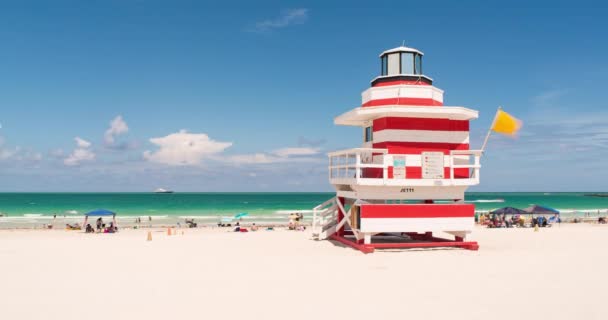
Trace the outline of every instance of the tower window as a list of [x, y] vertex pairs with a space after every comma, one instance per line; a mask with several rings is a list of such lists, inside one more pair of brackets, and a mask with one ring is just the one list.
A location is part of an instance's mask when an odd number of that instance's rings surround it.
[[419, 75], [423, 74], [422, 71], [422, 56], [418, 54], [416, 54], [415, 59], [415, 74], [419, 74]]
[[401, 53], [401, 73], [404, 74], [414, 74], [414, 54], [412, 53], [408, 53], [405, 52]]
[[388, 55], [388, 75], [396, 75], [400, 73], [399, 66], [400, 62], [399, 64], [399, 53], [393, 53]]
[[373, 137], [373, 133], [372, 126], [369, 126], [365, 128], [364, 138], [364, 142], [368, 142], [372, 141]]
[[387, 57], [386, 55], [381, 58], [381, 75], [383, 76], [387, 75], [388, 71], [387, 64]]

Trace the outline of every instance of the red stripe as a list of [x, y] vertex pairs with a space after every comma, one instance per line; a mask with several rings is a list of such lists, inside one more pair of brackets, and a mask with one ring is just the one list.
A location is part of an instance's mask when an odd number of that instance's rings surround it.
[[[422, 179], [422, 167], [410, 167], [406, 166], [406, 179]], [[469, 172], [467, 168], [455, 168], [454, 171], [455, 178], [458, 179], [469, 178]], [[444, 179], [450, 179], [450, 171], [449, 167], [444, 167]]]
[[442, 102], [427, 98], [417, 98], [399, 97], [396, 98], [378, 99], [374, 100], [370, 100], [363, 104], [362, 103], [362, 107], [384, 106], [387, 105], [402, 105], [425, 106], [443, 106]]
[[[376, 178], [381, 179], [383, 176], [383, 168], [363, 168], [361, 176], [363, 178]], [[406, 166], [406, 179], [422, 179], [422, 167], [410, 167]], [[469, 169], [465, 168], [454, 168], [454, 177], [457, 179], [465, 179], [469, 178]], [[392, 166], [387, 167], [387, 179], [394, 179], [394, 171]], [[444, 179], [451, 179], [449, 167], [444, 167]]]
[[423, 152], [444, 152], [445, 155], [449, 155], [449, 150], [469, 150], [469, 144], [447, 143], [416, 142], [381, 142], [379, 143], [374, 143], [372, 148], [388, 149], [388, 154], [420, 154]]
[[431, 84], [427, 82], [423, 79], [420, 80], [399, 80], [395, 81], [379, 82], [372, 86], [373, 87], [393, 86], [394, 85], [425, 85], [427, 86]]
[[447, 218], [470, 217], [474, 216], [474, 204], [363, 204], [360, 212], [361, 218]]
[[416, 130], [447, 131], [469, 131], [469, 120], [463, 120], [436, 119], [428, 118], [418, 118], [396, 117], [385, 117], [383, 118], [375, 119], [373, 122], [373, 131], [375, 132], [387, 129]]

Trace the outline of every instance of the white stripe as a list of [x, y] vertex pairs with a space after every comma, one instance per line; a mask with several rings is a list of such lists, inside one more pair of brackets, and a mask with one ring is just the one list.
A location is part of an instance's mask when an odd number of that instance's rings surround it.
[[368, 89], [362, 93], [362, 103], [364, 104], [371, 100], [387, 99], [400, 97], [405, 98], [419, 98], [432, 99], [443, 103], [443, 91], [432, 86], [408, 85], [397, 85], [399, 86], [377, 87], [373, 87]]
[[419, 232], [442, 231], [468, 231], [472, 230], [474, 223], [474, 217], [457, 217], [453, 218], [447, 217], [445, 218], [361, 218], [360, 232]]
[[[388, 163], [391, 164], [393, 160], [392, 156], [405, 156], [406, 163], [406, 167], [422, 167], [422, 156], [419, 154], [390, 154], [385, 156], [388, 157]], [[455, 155], [454, 158], [455, 164], [460, 165], [464, 164], [468, 164], [469, 162], [468, 156], [459, 155]], [[382, 164], [384, 155], [374, 155], [372, 163], [377, 164]], [[444, 155], [444, 167], [449, 168], [450, 164], [450, 155]]]
[[388, 142], [418, 142], [441, 143], [446, 143], [465, 144], [469, 143], [469, 131], [444, 131], [422, 130], [403, 130], [389, 129], [378, 131], [373, 133], [373, 143]]

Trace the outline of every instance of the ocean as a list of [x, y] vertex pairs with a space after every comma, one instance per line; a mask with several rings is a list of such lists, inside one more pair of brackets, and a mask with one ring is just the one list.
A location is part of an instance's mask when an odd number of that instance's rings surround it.
[[[334, 193], [180, 193], [166, 194], [144, 193], [0, 193], [0, 228], [27, 227], [41, 226], [52, 221], [54, 215], [66, 223], [83, 222], [82, 214], [91, 210], [102, 208], [111, 210], [117, 213], [118, 222], [132, 223], [136, 217], [141, 217], [143, 221], [152, 224], [167, 224], [182, 221], [187, 218], [195, 218], [198, 223], [216, 223], [222, 217], [231, 217], [238, 213], [245, 212], [249, 214], [245, 219], [250, 221], [267, 222], [284, 222], [291, 212], [303, 212], [307, 220], [311, 218], [312, 208], [332, 197]], [[607, 215], [608, 209], [608, 198], [586, 196], [587, 193], [534, 192], [518, 193], [486, 192], [466, 193], [466, 202], [475, 204], [477, 211], [486, 211], [506, 206], [524, 208], [532, 204], [544, 205], [560, 210], [563, 216]]]

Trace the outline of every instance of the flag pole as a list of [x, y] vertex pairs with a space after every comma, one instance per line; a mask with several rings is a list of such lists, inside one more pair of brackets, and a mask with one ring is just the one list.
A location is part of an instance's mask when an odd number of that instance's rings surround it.
[[499, 106], [491, 125], [488, 131], [481, 148], [482, 154], [482, 156], [485, 152], [485, 149], [492, 131], [492, 129], [494, 126], [498, 115], [498, 111], [502, 110], [502, 108], [503, 107]]
[[[499, 106], [497, 111], [495, 115], [491, 125], [489, 129], [482, 145], [481, 150], [480, 158], [482, 157], [485, 152], [485, 148], [487, 144], [492, 131], [492, 129], [494, 126], [498, 115], [498, 111], [503, 109], [501, 108], [503, 107]], [[470, 173], [470, 178], [472, 178], [474, 171], [473, 171], [471, 172]]]

